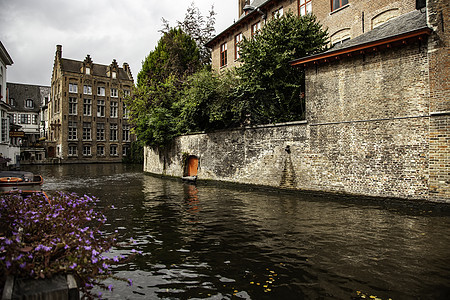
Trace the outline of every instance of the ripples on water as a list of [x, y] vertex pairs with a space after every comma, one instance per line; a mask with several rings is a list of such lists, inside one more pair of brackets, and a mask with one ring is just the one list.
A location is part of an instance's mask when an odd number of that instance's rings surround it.
[[[90, 194], [99, 198], [101, 206], [116, 206], [106, 213], [110, 223], [104, 229], [111, 232], [117, 229], [123, 242], [132, 237], [137, 241], [133, 248], [145, 252], [128, 264], [117, 269], [117, 275], [133, 279], [133, 287], [127, 287], [122, 282], [114, 282], [114, 292], [104, 295], [111, 299], [189, 299], [193, 298], [226, 299], [352, 299], [358, 290], [368, 296], [375, 295], [383, 299], [450, 299], [450, 218], [449, 207], [419, 203], [411, 206], [393, 201], [378, 202], [341, 196], [317, 195], [200, 182], [197, 186], [185, 184], [178, 180], [162, 179], [143, 174], [138, 168], [120, 165], [35, 166], [32, 171], [41, 173], [45, 179], [44, 189], [73, 191], [82, 194]], [[115, 254], [130, 252], [130, 246], [114, 250]]]

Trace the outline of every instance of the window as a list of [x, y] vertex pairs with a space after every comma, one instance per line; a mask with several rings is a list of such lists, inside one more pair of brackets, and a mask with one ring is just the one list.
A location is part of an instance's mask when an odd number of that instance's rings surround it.
[[114, 70], [112, 73], [112, 78], [115, 79], [117, 78], [117, 74]]
[[238, 60], [240, 57], [240, 44], [242, 41], [243, 37], [242, 33], [240, 33], [235, 36], [235, 60]]
[[84, 99], [83, 110], [83, 114], [86, 116], [91, 116], [92, 100], [90, 99]]
[[105, 100], [97, 100], [97, 117], [105, 117]]
[[11, 106], [15, 106], [16, 104], [15, 100], [13, 99], [15, 98], [10, 98], [10, 104]]
[[25, 107], [28, 108], [32, 108], [34, 107], [34, 103], [32, 99], [27, 99], [25, 102]]
[[342, 7], [347, 4], [348, 4], [348, 0], [332, 0], [332, 11], [333, 11]]
[[251, 35], [253, 36], [257, 34], [261, 29], [261, 23], [260, 21], [252, 25], [251, 30]]
[[130, 90], [126, 90], [122, 91], [124, 92], [124, 97], [129, 97], [131, 94]]
[[123, 146], [122, 152], [122, 156], [128, 156], [130, 149], [129, 151], [129, 147], [125, 146]]
[[69, 83], [69, 93], [75, 93], [79, 92], [77, 90], [77, 84]]
[[68, 140], [72, 141], [76, 141], [77, 139], [77, 122], [73, 121], [69, 121], [68, 124]]
[[84, 72], [88, 75], [90, 75], [90, 68], [88, 67], [86, 67], [86, 72]]
[[105, 156], [105, 147], [102, 145], [98, 145], [97, 148], [97, 156]]
[[129, 111], [126, 106], [127, 105], [123, 104], [123, 117], [124, 119], [128, 119], [129, 117]]
[[116, 124], [110, 124], [110, 141], [117, 141], [118, 139], [118, 125]]
[[130, 130], [129, 125], [123, 125], [123, 141], [130, 141]]
[[86, 94], [91, 95], [92, 93], [92, 87], [89, 85], [84, 85], [84, 94]]
[[97, 141], [105, 141], [105, 124], [103, 123], [97, 123]]
[[226, 66], [227, 64], [227, 44], [225, 41], [220, 47], [220, 67]]
[[91, 156], [91, 146], [87, 145], [84, 145], [83, 148], [83, 156]]
[[69, 115], [77, 115], [77, 98], [71, 97], [69, 97]]
[[110, 148], [110, 156], [115, 156], [119, 155], [117, 153], [117, 145], [111, 145]]
[[8, 134], [8, 118], [2, 118], [1, 121], [1, 140], [3, 143], [7, 142]]
[[84, 124], [83, 122], [83, 140], [91, 140], [91, 123], [89, 123], [85, 122]]
[[118, 90], [115, 88], [111, 88], [111, 97], [113, 97], [117, 98], [118, 96]]
[[75, 145], [69, 145], [68, 154], [70, 156], [77, 156], [77, 146]]
[[311, 14], [312, 12], [312, 1], [310, 0], [300, 0], [300, 14], [301, 16], [305, 16], [307, 14]]
[[31, 115], [27, 114], [21, 114], [20, 117], [20, 123], [23, 124], [31, 124]]
[[105, 87], [98, 87], [97, 90], [97, 95], [100, 96], [105, 96]]
[[33, 125], [37, 125], [38, 123], [38, 115], [32, 115], [32, 123]]
[[[281, 17], [282, 15], [283, 17], [283, 7], [280, 8], [274, 11], [272, 15], [273, 15], [273, 18], [277, 19]], [[302, 0], [299, 1], [302, 2]], [[304, 0], [303, 1], [304, 3]]]
[[118, 102], [112, 101], [110, 104], [110, 117], [113, 118], [117, 118], [118, 116]]

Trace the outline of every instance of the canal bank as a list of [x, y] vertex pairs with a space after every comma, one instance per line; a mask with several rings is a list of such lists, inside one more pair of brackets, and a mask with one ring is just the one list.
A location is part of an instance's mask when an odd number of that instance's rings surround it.
[[125, 245], [113, 249], [111, 255], [127, 254], [133, 248], [144, 254], [114, 270], [118, 276], [132, 279], [134, 286], [128, 287], [126, 283], [106, 282], [115, 286], [112, 292], [99, 290], [109, 299], [334, 299], [357, 299], [358, 293], [383, 299], [448, 299], [450, 292], [450, 258], [447, 254], [450, 247], [450, 237], [444, 233], [450, 231], [450, 212], [430, 202], [400, 201], [391, 198], [381, 202], [334, 194], [308, 193], [236, 184], [201, 181], [196, 185], [185, 184], [178, 180], [145, 175], [137, 166], [117, 165], [64, 165], [60, 166], [34, 166], [30, 171], [44, 175], [45, 180], [43, 188], [49, 193], [59, 190], [98, 197], [98, 209], [115, 206], [104, 211], [108, 221], [103, 229], [106, 234], [118, 232], [119, 242], [128, 241], [131, 237], [137, 242], [133, 245]]

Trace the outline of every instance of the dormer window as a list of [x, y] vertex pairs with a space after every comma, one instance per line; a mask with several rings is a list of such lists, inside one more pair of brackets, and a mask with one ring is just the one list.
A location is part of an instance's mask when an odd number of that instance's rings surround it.
[[31, 99], [27, 99], [25, 102], [25, 107], [28, 108], [33, 108], [34, 106], [33, 100]]
[[117, 74], [114, 70], [112, 73], [112, 78], [115, 79], [117, 78]]
[[90, 68], [88, 67], [86, 67], [86, 73], [85, 71], [86, 75], [90, 75]]

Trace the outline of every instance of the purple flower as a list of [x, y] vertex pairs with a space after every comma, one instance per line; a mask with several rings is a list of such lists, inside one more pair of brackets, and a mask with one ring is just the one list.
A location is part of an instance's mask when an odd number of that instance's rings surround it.
[[113, 285], [111, 284], [107, 287], [109, 291], [112, 291], [113, 287]]
[[118, 256], [115, 256], [113, 259], [114, 262], [119, 262], [119, 260]]
[[131, 284], [133, 284], [131, 279], [128, 279], [128, 285], [131, 286], [133, 285]]
[[91, 250], [91, 246], [84, 246], [84, 249], [88, 251]]
[[92, 257], [92, 263], [95, 264], [99, 261], [98, 260], [96, 257]]
[[12, 243], [12, 241], [8, 239], [6, 239], [5, 242], [6, 245], [11, 245]]
[[19, 265], [20, 267], [20, 268], [24, 269], [26, 265], [26, 262], [23, 263]]
[[10, 261], [6, 261], [5, 265], [6, 263], [6, 267], [8, 270], [11, 266], [11, 262]]
[[77, 265], [78, 264], [74, 263], [70, 266], [68, 266], [72, 269], [73, 269], [77, 267]]

